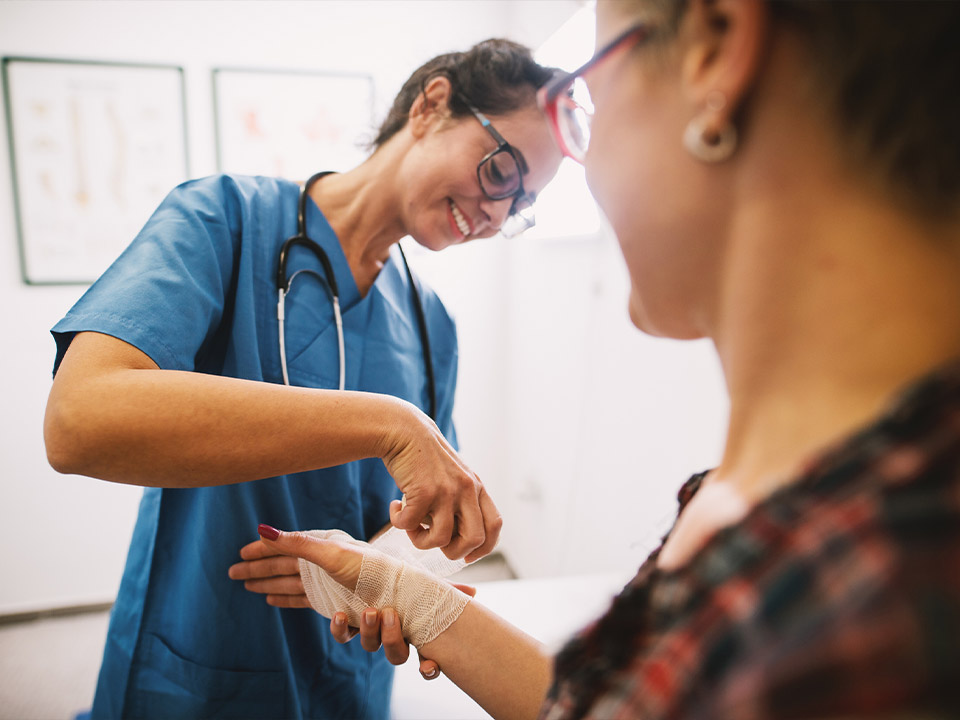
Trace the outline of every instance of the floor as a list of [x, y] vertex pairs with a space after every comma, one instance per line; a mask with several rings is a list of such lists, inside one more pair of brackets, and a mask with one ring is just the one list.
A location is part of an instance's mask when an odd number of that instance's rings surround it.
[[[92, 700], [108, 621], [108, 611], [100, 611], [64, 616], [46, 617], [23, 622], [0, 625], [0, 720], [72, 720], [78, 712], [88, 710]], [[494, 554], [450, 577], [458, 582], [470, 583], [509, 579], [515, 576], [502, 556]]]

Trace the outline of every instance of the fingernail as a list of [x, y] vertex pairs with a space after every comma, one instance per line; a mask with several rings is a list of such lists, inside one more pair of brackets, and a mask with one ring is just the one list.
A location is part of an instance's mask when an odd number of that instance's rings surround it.
[[268, 540], [277, 540], [280, 535], [280, 531], [273, 527], [265, 524], [258, 524], [258, 532], [260, 536]]
[[386, 627], [394, 627], [396, 620], [396, 614], [394, 610], [390, 608], [384, 610], [382, 615], [383, 625]]
[[334, 618], [334, 621], [337, 626], [343, 626], [346, 622], [345, 618], [343, 614], [337, 613]]
[[368, 627], [374, 627], [376, 623], [377, 616], [377, 612], [373, 610], [369, 610], [364, 613], [364, 620]]
[[427, 672], [421, 674], [427, 679], [431, 679], [434, 678], [437, 674], [437, 668], [433, 668]]

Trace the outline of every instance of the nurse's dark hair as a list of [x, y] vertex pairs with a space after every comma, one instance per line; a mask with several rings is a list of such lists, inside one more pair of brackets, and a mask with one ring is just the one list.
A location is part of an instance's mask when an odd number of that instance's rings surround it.
[[[808, 47], [808, 83], [814, 98], [830, 112], [843, 150], [851, 162], [879, 180], [885, 188], [922, 211], [947, 216], [960, 212], [960, 102], [958, 98], [957, 70], [960, 66], [960, 2], [929, 0], [890, 0], [883, 2], [867, 0], [770, 0], [769, 8], [773, 22], [795, 33]], [[629, 4], [639, 17], [649, 17], [667, 44], [681, 23], [689, 0], [635, 0]], [[652, 42], [651, 52], [656, 53], [658, 42]]]
[[542, 66], [535, 61], [529, 48], [516, 42], [504, 39], [491, 39], [480, 42], [465, 52], [452, 52], [435, 57], [418, 68], [403, 85], [371, 145], [372, 150], [379, 148], [405, 126], [412, 104], [434, 77], [443, 76], [450, 81], [454, 91], [449, 102], [451, 117], [469, 116], [472, 112], [463, 99], [467, 100], [483, 113], [494, 115], [508, 113], [535, 103], [535, 91], [553, 77], [554, 69]]

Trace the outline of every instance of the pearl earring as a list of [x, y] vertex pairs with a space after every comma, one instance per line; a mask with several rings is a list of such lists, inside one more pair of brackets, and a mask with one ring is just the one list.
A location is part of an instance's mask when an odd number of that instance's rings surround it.
[[731, 157], [737, 145], [738, 136], [735, 128], [729, 121], [720, 127], [711, 127], [708, 121], [708, 117], [719, 112], [726, 105], [726, 100], [723, 94], [718, 91], [711, 91], [707, 96], [706, 101], [707, 111], [691, 119], [687, 126], [683, 135], [683, 143], [686, 149], [697, 159], [706, 163], [716, 163], [721, 162]]

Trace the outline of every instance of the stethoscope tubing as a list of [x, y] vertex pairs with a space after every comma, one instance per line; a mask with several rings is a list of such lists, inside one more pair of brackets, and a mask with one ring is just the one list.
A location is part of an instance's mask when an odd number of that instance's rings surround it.
[[[285, 338], [285, 299], [295, 278], [302, 273], [313, 275], [323, 284], [331, 298], [338, 341], [339, 390], [345, 390], [345, 344], [339, 290], [330, 260], [323, 248], [306, 234], [306, 202], [310, 187], [320, 178], [331, 173], [327, 171], [317, 173], [310, 177], [305, 184], [298, 201], [298, 219], [297, 234], [287, 239], [282, 246], [279, 254], [276, 281], [278, 296], [277, 314], [278, 324], [278, 339], [283, 383], [290, 386], [288, 371]], [[425, 315], [417, 285], [402, 247], [398, 245], [406, 270], [411, 289], [424, 358], [429, 397], [429, 416], [436, 419], [436, 391], [430, 344]], [[286, 269], [290, 248], [299, 245], [311, 252], [319, 261], [323, 269], [323, 276], [313, 270], [303, 269], [296, 271], [288, 279]]]
[[[338, 342], [339, 383], [338, 387], [341, 391], [345, 389], [345, 347], [342, 316], [339, 299], [327, 285], [331, 297]], [[288, 291], [281, 288], [278, 292], [278, 336], [280, 351], [281, 367], [284, 385], [290, 385], [287, 366], [285, 340], [285, 297]], [[291, 286], [294, 278], [301, 273], [316, 275], [319, 281], [323, 281], [316, 272], [301, 270], [294, 273], [291, 277], [287, 287]]]

